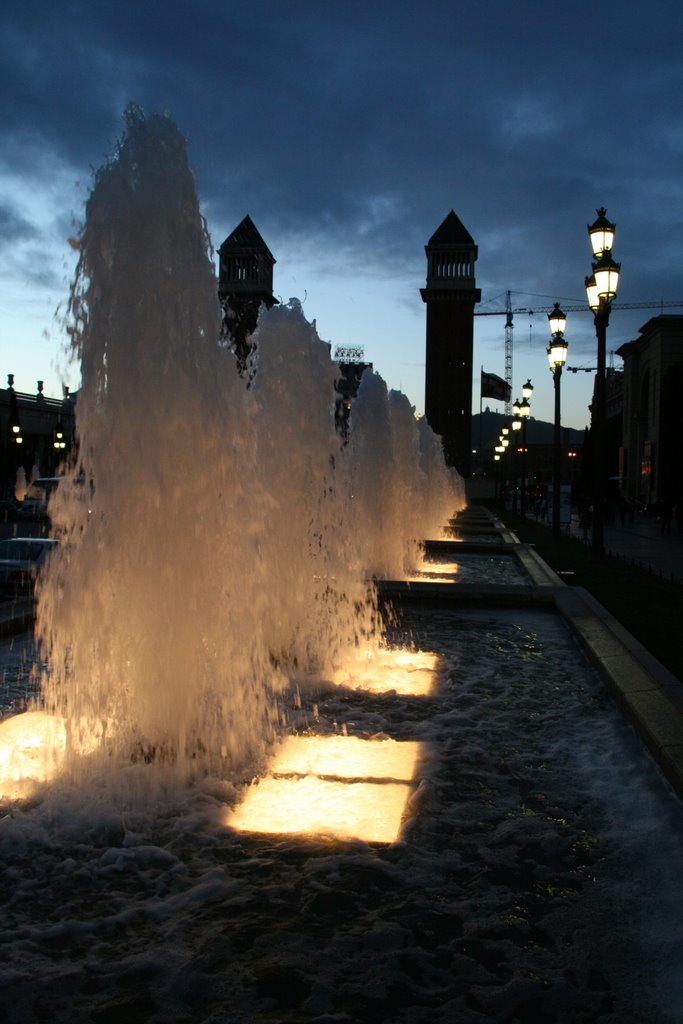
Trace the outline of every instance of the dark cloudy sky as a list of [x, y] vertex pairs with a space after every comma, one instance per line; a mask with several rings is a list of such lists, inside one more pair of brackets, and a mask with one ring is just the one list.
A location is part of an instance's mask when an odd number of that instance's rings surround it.
[[[657, 309], [619, 310], [619, 304], [683, 300], [681, 241], [683, 234], [683, 19], [679, 0], [610, 4], [437, 0], [194, 0], [190, 2], [5, 0], [0, 25], [0, 373], [15, 372], [17, 389], [31, 391], [39, 377], [57, 394], [64, 368], [54, 310], [66, 297], [75, 259], [66, 239], [76, 232], [92, 177], [122, 132], [122, 111], [129, 101], [171, 116], [185, 135], [202, 205], [215, 248], [248, 212], [276, 257], [275, 292], [284, 299], [297, 295], [326, 342], [361, 345], [390, 387], [401, 388], [421, 412], [424, 398], [424, 245], [452, 207], [480, 246], [476, 282], [482, 290], [482, 310], [503, 308], [507, 289], [517, 310], [584, 302], [591, 255], [585, 227], [602, 204], [618, 226], [613, 256], [622, 263], [622, 283], [610, 324], [608, 350], [630, 339]], [[530, 376], [535, 386], [532, 415], [552, 419], [552, 381], [546, 362], [547, 316], [522, 312], [515, 315], [514, 392]], [[504, 317], [479, 317], [475, 323], [475, 367], [504, 375]], [[595, 335], [591, 315], [574, 312], [566, 325], [571, 365], [594, 366]], [[563, 378], [564, 422], [580, 428], [587, 423], [592, 374], [582, 373]]]

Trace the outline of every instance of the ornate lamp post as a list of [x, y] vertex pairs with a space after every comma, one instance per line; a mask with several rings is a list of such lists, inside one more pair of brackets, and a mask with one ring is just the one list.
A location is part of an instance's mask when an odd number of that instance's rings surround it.
[[502, 460], [505, 450], [500, 442], [494, 447], [494, 461], [496, 470], [495, 485], [495, 495], [497, 499], [503, 491], [502, 476], [502, 468], [503, 464]]
[[509, 431], [509, 427], [503, 427], [499, 436], [497, 452], [498, 450], [501, 456], [500, 463], [500, 497], [505, 508], [507, 481], [506, 478], [506, 461], [505, 457], [510, 443], [508, 437]]
[[16, 392], [14, 389], [14, 374], [8, 374], [7, 378], [9, 397], [9, 410], [8, 429], [10, 442], [20, 446], [23, 442]]
[[606, 335], [612, 301], [616, 296], [621, 264], [614, 263], [611, 252], [616, 226], [607, 220], [605, 207], [597, 211], [597, 219], [588, 229], [594, 256], [591, 275], [585, 279], [588, 303], [593, 312], [597, 341], [597, 363], [595, 389], [593, 405], [593, 447], [594, 469], [592, 533], [592, 552], [594, 557], [601, 557], [604, 553], [604, 513], [605, 509], [607, 464], [606, 451]]
[[533, 386], [528, 378], [522, 389], [522, 400], [518, 408], [518, 413], [522, 421], [522, 468], [521, 491], [521, 514], [523, 517], [526, 513], [526, 496], [528, 461], [527, 434], [527, 423], [530, 413], [530, 401], [533, 391]]
[[553, 375], [554, 391], [554, 424], [553, 469], [552, 524], [552, 534], [555, 541], [561, 538], [560, 522], [561, 447], [561, 378], [562, 368], [566, 362], [568, 345], [564, 337], [564, 331], [566, 324], [566, 316], [561, 310], [558, 303], [554, 303], [553, 311], [548, 316], [551, 334], [551, 339], [547, 351], [551, 371]]
[[[517, 499], [517, 463], [518, 441], [513, 438], [513, 465], [512, 469], [513, 477], [513, 492], [512, 511], [516, 517], [518, 508]], [[513, 433], [518, 434], [522, 427], [522, 420], [520, 414], [521, 402], [516, 398], [513, 405], [513, 418], [511, 425]]]

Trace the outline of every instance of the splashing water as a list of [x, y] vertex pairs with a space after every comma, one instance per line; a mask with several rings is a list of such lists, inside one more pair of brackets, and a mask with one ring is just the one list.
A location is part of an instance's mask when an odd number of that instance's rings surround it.
[[67, 762], [78, 779], [134, 760], [171, 763], [183, 778], [201, 762], [203, 770], [235, 771], [260, 756], [278, 724], [278, 697], [303, 676], [337, 671], [346, 651], [367, 640], [381, 643], [380, 618], [369, 574], [401, 574], [415, 554], [418, 540], [464, 504], [461, 483], [446, 471], [437, 440], [423, 421], [418, 427], [406, 399], [387, 390], [376, 374], [365, 374], [346, 447], [334, 429], [334, 383], [340, 372], [296, 301], [261, 314], [249, 388], [237, 373], [232, 352], [220, 342], [220, 310], [209, 241], [186, 156], [185, 141], [169, 118], [126, 110], [126, 131], [114, 157], [97, 172], [80, 241], [80, 259], [69, 307], [72, 353], [81, 360], [82, 384], [77, 407], [79, 462], [52, 499], [51, 513], [61, 545], [46, 574], [39, 593], [38, 630], [51, 666], [42, 691], [46, 709], [66, 722]]

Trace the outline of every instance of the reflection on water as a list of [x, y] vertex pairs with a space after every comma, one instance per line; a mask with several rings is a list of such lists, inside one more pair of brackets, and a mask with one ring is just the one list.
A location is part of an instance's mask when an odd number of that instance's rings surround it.
[[425, 554], [416, 571], [409, 576], [410, 580], [427, 582], [473, 584], [514, 585], [525, 585], [529, 582], [513, 555], [464, 553], [457, 555], [456, 559], [448, 560], [439, 555]]
[[[85, 800], [71, 813], [78, 792], [56, 792], [27, 814], [12, 810], [2, 819], [4, 968], [12, 979], [11, 1024], [41, 1018], [48, 1006], [54, 1024], [72, 1024], [85, 1004], [93, 1018], [119, 1019], [124, 979], [129, 1016], [142, 1000], [149, 1019], [220, 1018], [293, 1022], [338, 1017], [341, 1004], [349, 1020], [423, 1020], [426, 1000], [433, 1020], [533, 1021], [678, 1024], [683, 1006], [680, 961], [683, 836], [680, 807], [582, 655], [564, 622], [552, 613], [513, 610], [490, 612], [421, 608], [403, 612], [387, 640], [435, 658], [436, 684], [420, 697], [321, 682], [286, 709], [288, 728], [297, 736], [279, 771], [256, 786], [212, 779], [179, 795], [175, 806], [111, 807]], [[401, 829], [397, 843], [378, 836], [366, 842], [319, 819], [320, 838], [301, 837], [301, 815], [290, 806], [280, 817], [280, 834], [226, 828], [226, 816], [250, 791], [266, 793], [272, 782], [285, 784], [270, 805], [284, 809], [285, 790], [318, 792], [303, 802], [324, 811], [338, 795], [345, 804], [330, 815], [341, 824], [362, 807], [352, 786], [401, 787]], [[404, 774], [397, 765], [353, 763], [354, 778], [340, 777], [355, 751], [410, 750], [415, 744], [420, 754]]]
[[26, 710], [30, 703], [36, 699], [39, 691], [41, 666], [38, 661], [33, 636], [29, 634], [18, 634], [0, 643], [0, 719]]

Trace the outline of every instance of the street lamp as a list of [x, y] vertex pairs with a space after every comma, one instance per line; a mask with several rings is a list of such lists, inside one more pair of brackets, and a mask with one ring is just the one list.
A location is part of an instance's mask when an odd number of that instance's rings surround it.
[[17, 445], [21, 445], [23, 441], [16, 393], [14, 389], [14, 374], [8, 374], [7, 379], [9, 398], [9, 412], [8, 425], [10, 441]]
[[530, 398], [533, 391], [533, 386], [528, 379], [526, 383], [522, 388], [522, 400], [518, 406], [518, 415], [520, 416], [522, 424], [522, 466], [521, 489], [521, 515], [524, 516], [526, 512], [526, 492], [527, 456], [528, 452], [527, 447], [527, 423], [530, 413]]
[[[518, 441], [513, 439], [513, 497], [512, 510], [514, 515], [517, 516], [517, 461]], [[513, 406], [513, 418], [511, 422], [511, 426], [513, 433], [517, 434], [522, 428], [522, 420], [520, 414], [520, 403], [519, 399], [515, 399]]]
[[500, 496], [502, 500], [503, 507], [505, 507], [507, 482], [506, 477], [506, 461], [504, 457], [507, 453], [510, 442], [508, 437], [509, 431], [509, 427], [502, 427], [498, 440], [498, 446], [496, 449], [500, 454]]
[[560, 387], [562, 368], [566, 362], [568, 346], [563, 334], [566, 323], [566, 316], [561, 310], [558, 303], [555, 302], [553, 310], [548, 317], [551, 333], [551, 338], [547, 351], [551, 371], [553, 375], [554, 391], [554, 426], [553, 471], [552, 522], [552, 533], [554, 540], [559, 540], [561, 536], [560, 527], [560, 488], [561, 466], [561, 412]]
[[53, 449], [59, 453], [67, 448], [64, 426], [59, 418], [54, 429]]
[[607, 466], [606, 451], [606, 335], [612, 301], [616, 296], [621, 265], [614, 262], [611, 252], [615, 234], [615, 225], [607, 220], [605, 207], [597, 211], [597, 219], [588, 229], [594, 257], [591, 275], [585, 279], [588, 303], [593, 312], [597, 341], [597, 361], [592, 424], [594, 471], [592, 531], [592, 552], [594, 557], [601, 557], [604, 553], [604, 520]]
[[548, 318], [551, 335], [551, 339], [558, 335], [563, 335], [566, 325], [566, 316], [562, 311], [557, 301], [553, 306], [553, 310], [548, 314]]

